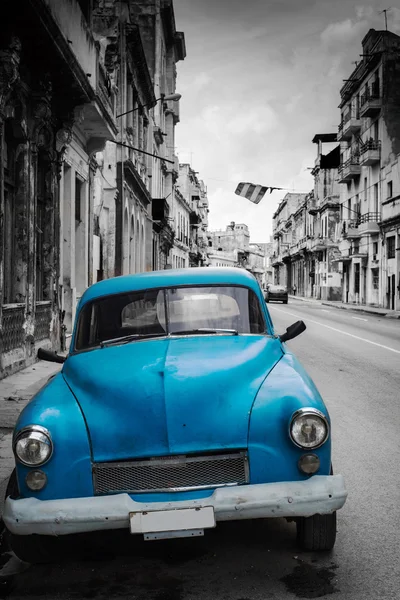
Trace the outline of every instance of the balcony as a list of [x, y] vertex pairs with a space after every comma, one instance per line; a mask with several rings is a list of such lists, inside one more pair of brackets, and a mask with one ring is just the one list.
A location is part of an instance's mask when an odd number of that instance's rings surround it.
[[324, 197], [320, 204], [319, 209], [328, 208], [338, 209], [339, 207], [340, 196], [336, 194], [332, 194], [325, 197]]
[[156, 232], [160, 232], [164, 225], [168, 223], [169, 211], [169, 204], [165, 198], [154, 198], [152, 201], [152, 210], [153, 228]]
[[293, 256], [301, 254], [303, 254], [303, 251], [306, 250], [306, 249], [309, 244], [307, 237], [302, 237], [304, 238], [299, 239], [299, 241], [291, 246], [290, 249], [290, 254]]
[[174, 101], [170, 100], [165, 102], [164, 105], [166, 107], [165, 111], [165, 115], [173, 114], [173, 119], [175, 126], [180, 120], [180, 108], [179, 99], [178, 101]]
[[326, 237], [322, 237], [322, 234], [311, 241], [311, 243], [310, 248], [311, 252], [319, 252], [331, 247], [336, 246], [338, 245], [331, 239]]
[[358, 228], [359, 220], [360, 219], [356, 219], [354, 220], [343, 220], [342, 223], [342, 227], [341, 234], [344, 239], [353, 239], [361, 237], [360, 236], [360, 232]]
[[339, 183], [348, 183], [353, 179], [360, 176], [361, 172], [361, 168], [358, 155], [353, 155], [339, 167]]
[[351, 139], [352, 136], [359, 132], [361, 125], [360, 114], [356, 111], [349, 110], [344, 114], [341, 122], [338, 128], [338, 135], [337, 140], [340, 141]]
[[370, 212], [360, 216], [358, 223], [358, 230], [360, 235], [364, 235], [375, 234], [379, 233], [380, 229], [378, 224], [381, 218], [380, 213], [378, 212]]
[[308, 201], [308, 205], [307, 209], [309, 214], [312, 216], [316, 215], [318, 212], [317, 206], [316, 203], [316, 198], [314, 197]]
[[350, 247], [349, 256], [352, 258], [367, 258], [368, 254], [365, 248], [360, 248], [358, 245]]
[[360, 149], [360, 166], [370, 166], [380, 162], [381, 150], [381, 141], [376, 141], [371, 139], [366, 142], [361, 144]]
[[375, 116], [380, 110], [382, 105], [382, 101], [380, 96], [379, 85], [379, 81], [378, 83], [372, 84], [361, 97], [360, 106], [360, 115], [362, 118], [371, 117]]
[[272, 267], [276, 267], [283, 264], [282, 258], [281, 254], [278, 254], [274, 252], [271, 257], [271, 265]]

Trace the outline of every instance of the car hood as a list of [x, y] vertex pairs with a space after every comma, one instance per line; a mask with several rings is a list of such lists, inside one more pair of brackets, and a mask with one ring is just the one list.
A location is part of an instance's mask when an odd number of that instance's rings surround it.
[[270, 336], [203, 336], [141, 341], [98, 349], [70, 356], [64, 364], [63, 375], [80, 406], [87, 424], [94, 461], [103, 461], [247, 447], [249, 418], [256, 395], [263, 381], [283, 354], [280, 341]]

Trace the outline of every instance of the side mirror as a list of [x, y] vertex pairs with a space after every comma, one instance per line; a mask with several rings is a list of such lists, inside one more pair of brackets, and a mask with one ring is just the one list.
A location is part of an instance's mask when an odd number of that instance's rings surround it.
[[38, 358], [45, 361], [59, 363], [64, 363], [66, 359], [66, 357], [57, 355], [57, 353], [55, 352], [49, 351], [42, 348], [39, 348], [37, 355]]
[[283, 342], [293, 339], [299, 335], [304, 331], [306, 330], [306, 326], [304, 322], [300, 320], [296, 322], [287, 328], [285, 333], [279, 336], [279, 339]]

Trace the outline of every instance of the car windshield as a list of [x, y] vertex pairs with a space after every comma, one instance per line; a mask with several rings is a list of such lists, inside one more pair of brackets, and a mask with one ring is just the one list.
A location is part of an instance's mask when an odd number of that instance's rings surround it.
[[74, 350], [83, 350], [108, 344], [168, 335], [218, 333], [262, 334], [266, 332], [266, 323], [256, 294], [248, 288], [237, 286], [198, 286], [173, 288], [144, 290], [136, 292], [112, 295], [94, 300], [83, 307], [79, 317]]

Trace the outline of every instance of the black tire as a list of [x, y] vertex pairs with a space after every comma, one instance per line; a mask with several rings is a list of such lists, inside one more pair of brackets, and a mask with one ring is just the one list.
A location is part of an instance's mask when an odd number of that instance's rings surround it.
[[[333, 549], [336, 540], [337, 526], [337, 513], [336, 512], [326, 515], [316, 515], [306, 518], [303, 517], [296, 520], [297, 530], [297, 539], [299, 544], [304, 550], [317, 551], [328, 551]], [[333, 467], [331, 463], [330, 471], [330, 475], [333, 475]]]
[[308, 551], [329, 551], [333, 549], [336, 540], [337, 522], [337, 516], [335, 511], [333, 513], [325, 515], [314, 515], [310, 517], [302, 517], [297, 520], [297, 540], [302, 549]]
[[287, 299], [283, 301], [283, 304], [288, 304], [288, 300]]
[[[30, 535], [17, 535], [13, 534], [5, 528], [6, 544], [15, 554], [20, 560], [29, 563], [45, 563], [54, 561], [54, 547], [52, 539], [46, 540], [44, 536]], [[19, 493], [15, 468], [10, 477], [6, 490], [5, 497], [11, 496], [12, 498], [18, 497]]]

